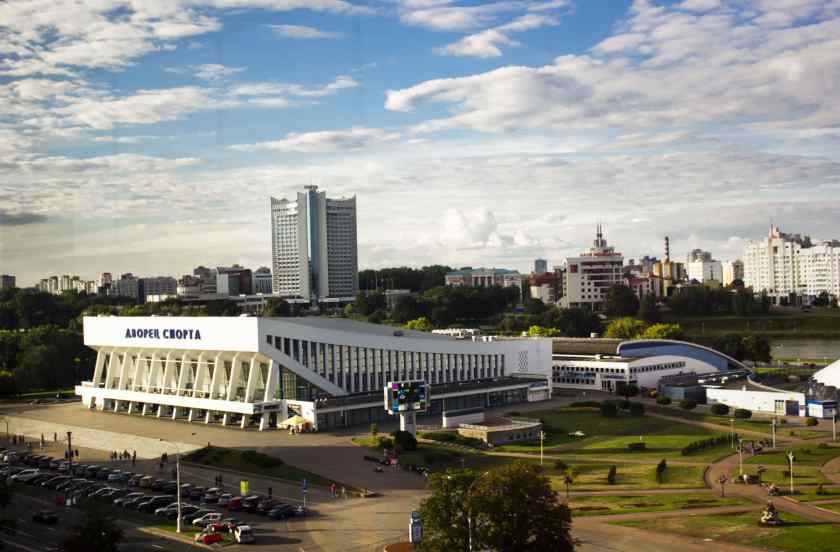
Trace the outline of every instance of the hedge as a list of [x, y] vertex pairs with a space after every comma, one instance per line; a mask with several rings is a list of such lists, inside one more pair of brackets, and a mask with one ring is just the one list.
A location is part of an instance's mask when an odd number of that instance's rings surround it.
[[816, 426], [818, 425], [818, 421], [816, 418], [812, 417], [807, 417], [805, 420], [805, 425], [808, 426]]
[[627, 445], [629, 450], [634, 451], [646, 450], [646, 445], [645, 443], [640, 441], [641, 442], [634, 442], [630, 443]]
[[629, 406], [629, 414], [636, 417], [643, 416], [645, 412], [645, 409], [643, 404], [639, 402], [632, 402]]
[[671, 398], [665, 395], [661, 395], [656, 398], [656, 400], [657, 404], [662, 405], [668, 405], [672, 402]]
[[692, 410], [697, 407], [697, 402], [693, 400], [687, 399], [683, 399], [679, 404], [680, 408], [687, 410]]
[[716, 403], [711, 405], [710, 409], [711, 413], [716, 415], [723, 416], [728, 414], [730, 409], [729, 406], [721, 403]]
[[747, 419], [751, 418], [752, 414], [751, 410], [736, 408], [738, 409], [735, 409], [733, 414], [735, 418], [740, 419]]
[[[728, 435], [721, 435], [715, 437], [694, 441], [690, 443], [681, 449], [681, 455], [686, 456], [699, 451], [717, 447], [725, 444], [729, 444], [731, 437]], [[736, 441], [738, 437], [736, 433], [735, 437]]]

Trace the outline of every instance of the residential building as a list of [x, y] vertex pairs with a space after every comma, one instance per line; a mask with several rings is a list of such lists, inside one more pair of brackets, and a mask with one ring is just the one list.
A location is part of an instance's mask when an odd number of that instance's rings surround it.
[[176, 291], [179, 298], [197, 298], [202, 295], [201, 278], [191, 275], [183, 275], [178, 281]]
[[840, 296], [840, 242], [833, 240], [814, 243], [809, 236], [781, 232], [778, 227], [772, 227], [767, 237], [759, 241], [751, 241], [746, 244], [744, 251], [744, 285], [751, 287], [756, 291], [764, 291], [777, 303], [796, 302], [800, 300], [809, 301], [824, 292], [836, 296]]
[[492, 408], [550, 398], [552, 342], [542, 338], [482, 340], [461, 340], [445, 336], [335, 318], [181, 317], [132, 317], [100, 316], [84, 318], [84, 344], [97, 352], [91, 378], [75, 388], [85, 408], [205, 424], [249, 426], [263, 430], [275, 427], [292, 414], [301, 415], [314, 430], [355, 426], [391, 419], [383, 407], [383, 389], [391, 382], [423, 380], [432, 387], [428, 416], [474, 408]]
[[548, 270], [548, 263], [546, 259], [536, 259], [534, 262], [534, 275], [540, 275], [546, 273]]
[[256, 294], [263, 294], [268, 295], [272, 293], [272, 279], [271, 270], [267, 267], [261, 267], [252, 273], [252, 291]]
[[171, 297], [177, 296], [177, 281], [174, 277], [166, 276], [159, 276], [155, 277], [146, 277], [139, 280], [141, 301], [146, 302], [146, 296]]
[[0, 276], [0, 289], [12, 288], [16, 287], [16, 279], [14, 275], [8, 275], [4, 274]]
[[623, 255], [608, 245], [603, 235], [602, 226], [598, 225], [595, 239], [591, 248], [577, 257], [567, 258], [564, 288], [564, 295], [561, 300], [562, 308], [588, 308], [594, 310], [601, 310], [608, 290], [615, 285], [624, 283], [623, 272]]
[[740, 260], [725, 261], [722, 266], [723, 272], [723, 279], [722, 283], [725, 287], [731, 285], [733, 281], [738, 280], [744, 281], [744, 263]]
[[140, 280], [131, 273], [123, 273], [118, 280], [113, 280], [108, 294], [111, 295], [131, 298], [140, 303], [142, 296], [142, 290]]
[[96, 282], [92, 280], [83, 280], [77, 275], [63, 275], [61, 276], [53, 276], [46, 278], [40, 280], [36, 287], [40, 291], [58, 295], [67, 292], [73, 292], [91, 294], [97, 294]]
[[217, 273], [216, 269], [211, 269], [200, 265], [193, 270], [193, 276], [197, 277], [200, 281], [200, 293], [204, 295], [215, 295], [217, 291]]
[[445, 274], [445, 284], [449, 286], [482, 287], [491, 287], [495, 286], [506, 287], [521, 287], [522, 283], [522, 276], [518, 271], [506, 269], [492, 268], [474, 268], [468, 267]]
[[712, 281], [719, 283], [723, 282], [723, 271], [721, 262], [713, 259], [711, 253], [698, 249], [694, 249], [689, 253], [685, 267], [688, 279], [697, 281], [700, 284]]
[[352, 301], [358, 291], [358, 258], [356, 198], [338, 199], [327, 198], [325, 192], [318, 192], [317, 186], [305, 186], [305, 191], [297, 194], [296, 200], [271, 198], [273, 281], [273, 292], [279, 296], [317, 301]]
[[557, 284], [556, 277], [554, 272], [544, 272], [541, 274], [534, 274], [530, 279], [530, 297], [533, 299], [538, 299], [547, 304], [553, 304], [557, 302]]

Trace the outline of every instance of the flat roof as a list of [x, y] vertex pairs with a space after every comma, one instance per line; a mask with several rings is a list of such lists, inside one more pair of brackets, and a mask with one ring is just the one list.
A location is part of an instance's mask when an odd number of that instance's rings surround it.
[[557, 338], [552, 338], [553, 343], [552, 348], [554, 354], [585, 355], [608, 355], [617, 356], [618, 346], [625, 340], [610, 338], [578, 338], [561, 337]]
[[402, 336], [413, 338], [452, 341], [454, 340], [448, 335], [404, 329], [400, 327], [364, 322], [344, 318], [330, 317], [261, 317], [267, 320], [276, 320], [285, 323], [318, 329], [338, 331], [361, 334], [395, 337], [395, 332], [402, 332]]

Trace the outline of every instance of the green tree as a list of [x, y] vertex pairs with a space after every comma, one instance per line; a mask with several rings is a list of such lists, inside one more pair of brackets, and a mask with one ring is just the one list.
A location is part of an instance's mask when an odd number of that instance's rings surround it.
[[211, 300], [206, 303], [205, 310], [207, 316], [239, 316], [241, 313], [239, 306], [233, 301], [225, 299], [221, 299], [217, 300]]
[[524, 301], [524, 309], [527, 314], [542, 314], [547, 308], [541, 299], [529, 298]]
[[405, 323], [418, 317], [419, 311], [417, 299], [413, 296], [407, 295], [398, 298], [395, 303], [392, 314], [393, 320], [400, 323]]
[[61, 543], [61, 547], [64, 552], [88, 552], [94, 550], [98, 552], [118, 552], [118, 543], [123, 539], [123, 532], [116, 524], [116, 520], [108, 510], [94, 505], [86, 508], [80, 524], [71, 528]]
[[419, 331], [430, 332], [432, 331], [433, 327], [430, 321], [425, 317], [422, 317], [411, 320], [409, 320], [404, 326], [406, 329]]
[[638, 395], [640, 391], [639, 387], [635, 384], [623, 382], [617, 382], [616, 389], [616, 393], [628, 399]]
[[290, 304], [284, 299], [275, 297], [271, 297], [266, 300], [266, 304], [263, 313], [263, 317], [288, 317], [292, 315], [292, 309]]
[[632, 289], [626, 285], [620, 284], [616, 284], [607, 290], [604, 307], [606, 312], [609, 316], [632, 316], [637, 314], [640, 306], [639, 301]]
[[450, 469], [443, 473], [434, 473], [430, 475], [428, 485], [430, 496], [421, 502], [420, 514], [423, 524], [423, 532], [422, 551], [427, 552], [469, 552], [469, 524], [465, 504], [477, 476], [472, 470], [458, 470]]
[[528, 336], [533, 337], [553, 337], [558, 336], [560, 332], [555, 328], [548, 328], [537, 325], [531, 325], [528, 330]]
[[640, 301], [639, 308], [637, 315], [637, 318], [649, 324], [660, 322], [661, 316], [656, 298], [653, 294], [645, 294]]
[[627, 339], [637, 339], [645, 329], [645, 323], [630, 317], [623, 317], [612, 321], [608, 326], [604, 337], [612, 338]]
[[679, 324], [673, 324], [657, 323], [650, 326], [643, 331], [640, 336], [641, 339], [665, 339], [680, 340], [684, 338], [683, 332]]
[[473, 526], [475, 532], [473, 549], [499, 551], [548, 551], [564, 552], [574, 550], [574, 544], [570, 533], [571, 513], [567, 505], [561, 502], [541, 467], [517, 462], [496, 468], [477, 480], [472, 506]]
[[556, 322], [544, 325], [557, 328], [566, 336], [571, 337], [588, 337], [593, 333], [600, 333], [602, 330], [602, 325], [600, 320], [597, 315], [588, 309], [574, 308], [559, 310]]
[[751, 360], [753, 363], [762, 362], [769, 362], [771, 359], [771, 350], [770, 345], [767, 339], [761, 336], [755, 335], [747, 335], [742, 339], [742, 343], [745, 359]]

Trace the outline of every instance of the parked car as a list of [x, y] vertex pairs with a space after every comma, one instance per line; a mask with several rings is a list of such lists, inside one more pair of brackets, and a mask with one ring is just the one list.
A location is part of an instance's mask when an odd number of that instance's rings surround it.
[[178, 503], [176, 502], [170, 504], [166, 506], [158, 507], [160, 508], [155, 509], [154, 514], [155, 516], [166, 517], [171, 511], [175, 511], [177, 516], [177, 511]]
[[61, 473], [68, 473], [70, 469], [70, 462], [66, 461], [63, 461], [58, 465], [57, 470]]
[[113, 503], [118, 506], [122, 506], [125, 507], [125, 503], [134, 501], [147, 495], [143, 493], [139, 492], [133, 492], [119, 498], [114, 499]]
[[182, 514], [182, 521], [187, 524], [191, 525], [194, 520], [212, 512], [209, 510], [201, 508], [197, 508], [196, 510], [188, 514]]
[[60, 483], [71, 479], [70, 476], [61, 475], [57, 475], [41, 483], [41, 487], [54, 489]]
[[125, 474], [122, 472], [117, 470], [107, 475], [106, 480], [110, 483], [121, 483], [125, 478], [129, 474]]
[[109, 475], [115, 471], [109, 468], [105, 467], [102, 468], [100, 468], [96, 474], [96, 479], [104, 481], [107, 480]]
[[152, 513], [159, 507], [169, 504], [175, 498], [169, 495], [160, 495], [152, 497], [148, 500], [139, 504], [136, 510], [148, 513]]
[[34, 522], [41, 523], [49, 525], [57, 524], [59, 520], [58, 516], [54, 512], [50, 511], [41, 511], [33, 514], [32, 519]]
[[219, 496], [221, 494], [221, 490], [216, 487], [211, 487], [206, 490], [202, 498], [203, 502], [208, 503], [214, 503], [218, 502]]
[[38, 467], [42, 469], [48, 469], [50, 468], [50, 464], [52, 460], [49, 456], [45, 456], [38, 460]]
[[283, 519], [295, 516], [296, 514], [296, 510], [295, 506], [288, 504], [279, 504], [267, 512], [268, 517], [275, 519]]
[[152, 482], [151, 486], [151, 490], [154, 491], [161, 491], [163, 486], [166, 482], [166, 480], [158, 478]]
[[94, 465], [89, 465], [85, 470], [83, 476], [91, 479], [95, 479], [100, 468], [100, 466]]
[[134, 474], [129, 478], [127, 482], [128, 486], [133, 487], [138, 487], [142, 478], [146, 477], [145, 476], [144, 474]]
[[193, 485], [189, 483], [185, 483], [180, 486], [180, 493], [182, 498], [189, 498]]
[[25, 482], [32, 479], [41, 473], [38, 468], [33, 468], [24, 470], [16, 474], [11, 476], [10, 479], [15, 482]]
[[48, 469], [57, 470], [59, 466], [63, 461], [64, 460], [56, 459], [50, 459]]
[[161, 491], [167, 494], [171, 494], [175, 495], [178, 490], [177, 481], [166, 480], [161, 487]]
[[228, 493], [224, 493], [219, 496], [217, 503], [219, 507], [228, 507], [232, 499], [232, 495]]
[[200, 501], [203, 496], [205, 491], [205, 487], [193, 487], [190, 491], [190, 497], [189, 495], [190, 500]]
[[242, 509], [249, 512], [255, 512], [258, 504], [262, 497], [258, 495], [251, 495], [242, 499]]
[[219, 533], [203, 532], [195, 535], [194, 541], [207, 545], [218, 543], [222, 541], [224, 537]]
[[140, 496], [125, 501], [121, 503], [122, 508], [131, 509], [137, 510], [140, 504], [144, 503], [150, 499], [149, 495], [144, 494], [140, 494]]
[[221, 521], [222, 517], [222, 514], [217, 512], [209, 512], [204, 515], [193, 520], [192, 523], [193, 526], [201, 527], [205, 527], [214, 523]]
[[[184, 516], [192, 514], [198, 511], [199, 509], [198, 507], [190, 504], [181, 503], [181, 516], [183, 521]], [[174, 520], [178, 517], [177, 509], [168, 512], [165, 517], [168, 519]]]
[[154, 480], [154, 478], [150, 476], [145, 476], [140, 479], [139, 486], [141, 488], [149, 488], [151, 487]]
[[234, 496], [236, 497], [232, 497], [227, 505], [227, 509], [230, 511], [239, 511], [243, 509], [242, 504], [242, 497], [238, 496]]
[[246, 544], [253, 543], [255, 540], [251, 527], [247, 525], [240, 525], [235, 528], [233, 532], [235, 541], [240, 544]]
[[264, 498], [258, 502], [255, 512], [260, 515], [265, 515], [271, 510], [275, 507], [281, 504], [279, 501], [272, 498]]
[[239, 524], [239, 520], [232, 518], [224, 518], [219, 521], [206, 526], [216, 532], [227, 532], [232, 533]]
[[26, 480], [25, 483], [29, 485], [36, 486], [40, 486], [40, 484], [52, 478], [55, 475], [51, 473], [40, 473], [34, 477]]

